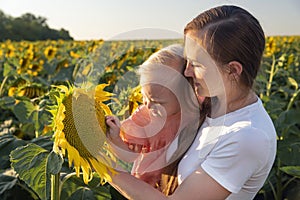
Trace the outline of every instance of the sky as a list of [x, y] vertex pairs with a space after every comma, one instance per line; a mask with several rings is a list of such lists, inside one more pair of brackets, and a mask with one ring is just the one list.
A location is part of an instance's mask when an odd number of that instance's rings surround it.
[[45, 17], [50, 28], [59, 29], [63, 28], [69, 31], [70, 35], [76, 40], [93, 40], [102, 39], [106, 40], [121, 39], [164, 39], [181, 38], [184, 26], [195, 17], [202, 12], [216, 6], [226, 4], [236, 5], [244, 8], [254, 15], [260, 22], [267, 36], [276, 35], [300, 35], [300, 0], [149, 0], [80, 0], [0, 0], [0, 8], [4, 13], [13, 17], [18, 17], [26, 13], [30, 13], [39, 16]]

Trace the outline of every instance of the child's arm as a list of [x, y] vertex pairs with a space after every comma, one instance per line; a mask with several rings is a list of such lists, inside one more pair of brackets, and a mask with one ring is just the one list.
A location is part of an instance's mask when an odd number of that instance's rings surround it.
[[136, 145], [132, 144], [128, 144], [123, 141], [120, 136], [120, 122], [118, 118], [114, 116], [106, 116], [106, 123], [108, 127], [107, 135], [111, 146], [112, 147], [114, 152], [120, 159], [125, 161], [128, 162], [132, 162], [136, 159], [140, 152], [139, 147]]

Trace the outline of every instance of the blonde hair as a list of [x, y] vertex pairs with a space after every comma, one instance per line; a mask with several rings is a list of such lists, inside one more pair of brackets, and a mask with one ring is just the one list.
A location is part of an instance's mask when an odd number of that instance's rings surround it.
[[188, 80], [183, 73], [185, 69], [185, 60], [183, 57], [183, 45], [175, 44], [162, 49], [153, 54], [139, 67], [138, 72], [140, 76], [140, 85], [142, 86], [146, 84], [157, 84], [167, 88], [174, 93], [180, 105], [181, 112], [181, 116], [178, 140], [178, 146], [175, 152], [167, 159], [168, 165], [162, 169], [160, 182], [158, 183], [158, 187], [165, 195], [169, 195], [173, 193], [177, 186], [177, 171], [178, 163], [192, 142], [199, 126], [201, 122], [200, 117], [200, 107], [193, 88]]
[[177, 98], [180, 104], [182, 110], [186, 114], [193, 116], [199, 120], [200, 111], [199, 104], [193, 89], [187, 78], [185, 77], [183, 73], [185, 69], [185, 60], [183, 56], [184, 49], [182, 45], [178, 44], [173, 44], [162, 49], [156, 52], [149, 57], [143, 64], [139, 66], [138, 73], [140, 77], [140, 85], [142, 86], [146, 84], [157, 84], [167, 88], [173, 92]]
[[183, 72], [185, 67], [185, 59], [183, 58], [184, 50], [182, 45], [178, 44], [174, 44], [169, 46], [168, 46], [158, 51], [153, 54], [145, 61], [143, 65], [151, 64], [155, 64], [155, 63], [159, 64], [170, 65], [170, 63], [175, 62], [177, 62], [179, 68], [177, 69], [176, 70], [180, 72]]

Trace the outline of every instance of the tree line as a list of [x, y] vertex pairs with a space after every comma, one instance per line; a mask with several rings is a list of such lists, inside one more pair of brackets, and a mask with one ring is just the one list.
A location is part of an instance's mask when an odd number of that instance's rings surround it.
[[68, 31], [62, 28], [59, 30], [51, 29], [47, 24], [47, 19], [43, 17], [39, 16], [38, 17], [30, 13], [23, 14], [22, 16], [15, 18], [5, 14], [4, 12], [0, 10], [0, 41], [10, 40], [14, 41], [29, 40], [27, 41], [46, 40], [56, 40], [60, 39], [65, 40], [73, 40]]

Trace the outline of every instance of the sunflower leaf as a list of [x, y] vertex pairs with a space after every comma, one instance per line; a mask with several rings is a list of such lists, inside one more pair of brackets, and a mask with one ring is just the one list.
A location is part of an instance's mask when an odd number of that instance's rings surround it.
[[1, 196], [1, 195], [5, 193], [7, 191], [13, 188], [17, 182], [17, 178], [13, 176], [3, 175], [5, 174], [0, 174], [0, 198]]
[[300, 178], [300, 166], [283, 166], [285, 167], [281, 167], [280, 170], [290, 175], [295, 177]]
[[10, 156], [10, 160], [14, 169], [19, 175], [20, 179], [24, 181], [28, 186], [36, 192], [41, 199], [47, 199], [50, 195], [50, 174], [46, 172], [47, 167], [47, 163], [49, 152], [43, 148], [35, 144], [31, 143], [29, 144], [18, 148], [11, 152]]
[[22, 146], [26, 144], [26, 141], [19, 139], [14, 136], [10, 134], [5, 134], [0, 136], [0, 169], [5, 169], [10, 168], [10, 164], [9, 157], [10, 152], [20, 146]]
[[49, 155], [48, 154], [47, 165], [47, 173], [56, 174], [58, 174], [60, 171], [62, 167], [62, 165], [64, 161], [62, 157], [54, 152], [55, 151], [51, 151]]
[[96, 199], [93, 195], [93, 193], [89, 188], [85, 187], [81, 187], [75, 191], [70, 197], [69, 200], [76, 200], [81, 199], [92, 200], [96, 200]]
[[61, 187], [62, 187], [61, 196], [61, 200], [80, 199], [93, 199], [102, 200], [111, 199], [110, 189], [109, 191], [110, 186], [108, 184], [103, 186], [99, 184], [100, 180], [100, 178], [98, 174], [94, 174], [92, 181], [87, 185], [86, 185], [83, 180], [82, 173], [78, 178], [75, 173], [73, 174], [69, 174], [63, 179]]
[[30, 117], [31, 113], [35, 110], [35, 106], [29, 101], [21, 101], [16, 105], [14, 106], [13, 111], [15, 115], [21, 123], [31, 122], [30, 121]]

